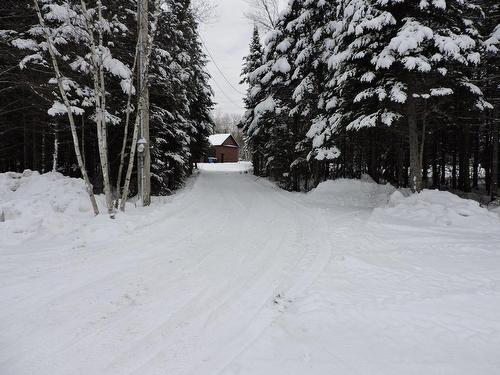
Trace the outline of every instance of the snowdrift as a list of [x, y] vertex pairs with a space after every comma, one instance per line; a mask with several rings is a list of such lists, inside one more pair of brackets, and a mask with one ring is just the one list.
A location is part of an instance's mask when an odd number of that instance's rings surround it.
[[461, 228], [490, 230], [497, 225], [500, 231], [500, 221], [497, 215], [480, 206], [478, 202], [471, 200], [463, 199], [451, 193], [442, 191], [432, 190], [425, 190], [418, 194], [413, 194], [408, 197], [404, 197], [402, 193], [397, 191], [391, 195], [387, 206], [377, 208], [372, 212], [371, 220], [379, 222], [387, 222], [417, 226], [423, 226], [456, 227]]
[[387, 204], [389, 197], [396, 189], [389, 184], [385, 185], [378, 184], [372, 181], [364, 180], [342, 179], [324, 181], [307, 194], [309, 200], [317, 202], [323, 202], [326, 204], [333, 204], [343, 206], [366, 208], [372, 208]]
[[0, 242], [16, 242], [35, 236], [42, 239], [47, 239], [53, 235], [73, 230], [93, 217], [90, 204], [83, 180], [79, 179], [66, 177], [59, 173], [53, 172], [42, 174], [28, 170], [22, 173], [9, 172], [0, 174]]
[[491, 212], [480, 206], [478, 202], [461, 198], [451, 193], [434, 190], [425, 190], [419, 194], [411, 194], [406, 190], [399, 190], [388, 184], [384, 186], [366, 178], [362, 180], [340, 179], [323, 182], [306, 195], [308, 200], [323, 205], [331, 205], [361, 208], [372, 208], [373, 210], [368, 221], [373, 223], [398, 224], [413, 226], [427, 226], [450, 227], [491, 230], [491, 226], [500, 228], [500, 216], [495, 212]]
[[[23, 173], [0, 173], [0, 244], [15, 244], [31, 238], [39, 240], [48, 240], [55, 236], [75, 231], [90, 231], [98, 238], [115, 232], [128, 231], [140, 222], [147, 223], [162, 211], [151, 210], [140, 220], [134, 216], [129, 219], [123, 217], [108, 224], [105, 214], [97, 220], [107, 221], [105, 226], [89, 225], [97, 221], [93, 216], [83, 180], [64, 176], [59, 173], [52, 172], [44, 174], [27, 170]], [[483, 229], [500, 228], [500, 219], [498, 215], [483, 208], [475, 201], [463, 199], [448, 192], [429, 190], [406, 197], [390, 185], [381, 185], [367, 179], [362, 180], [339, 179], [324, 182], [304, 196], [307, 201], [321, 207], [338, 206], [374, 209], [369, 218], [369, 222], [376, 223], [416, 226], [433, 226]], [[226, 165], [220, 170], [209, 164], [199, 166], [205, 171], [240, 172], [248, 172], [251, 165], [247, 163], [240, 163], [233, 165]], [[100, 208], [105, 206], [103, 196], [97, 196]]]

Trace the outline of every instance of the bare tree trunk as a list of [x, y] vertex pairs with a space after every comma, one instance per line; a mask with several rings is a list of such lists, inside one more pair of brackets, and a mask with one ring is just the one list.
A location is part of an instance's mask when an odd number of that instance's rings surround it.
[[455, 145], [453, 150], [452, 161], [452, 181], [451, 185], [453, 189], [457, 189], [457, 153], [456, 149], [457, 141], [455, 136]]
[[[125, 212], [126, 201], [129, 193], [130, 181], [134, 163], [135, 154], [137, 147], [140, 121], [141, 121], [140, 115], [143, 111], [145, 98], [144, 94], [148, 87], [149, 83], [149, 77], [148, 72], [151, 55], [155, 37], [157, 30], [157, 25], [160, 13], [160, 1], [155, 1], [156, 7], [153, 17], [152, 27], [153, 33], [149, 38], [145, 58], [145, 63], [146, 69], [143, 71], [144, 75], [143, 77], [138, 77], [139, 81], [139, 95], [138, 108], [134, 125], [134, 130], [126, 176], [121, 198], [120, 209]], [[138, 41], [138, 47], [140, 42]]]
[[[53, 172], [57, 172], [58, 162], [59, 142], [58, 136], [59, 137], [57, 126], [58, 125], [54, 124], [54, 144], [52, 170]], [[82, 161], [82, 166], [83, 164], [83, 159]]]
[[40, 160], [39, 139], [39, 134], [37, 131], [36, 127], [38, 126], [36, 116], [35, 118], [31, 117], [32, 135], [32, 169], [38, 171], [40, 171]]
[[440, 178], [440, 188], [443, 188], [446, 184], [446, 163], [447, 165], [446, 151], [445, 147], [447, 146], [447, 141], [446, 143], [447, 137], [445, 136], [446, 132], [446, 128], [445, 131], [442, 131], [441, 140], [441, 155], [440, 160], [441, 158], [441, 162], [440, 169], [441, 167]]
[[[101, 122], [102, 130], [103, 162], [103, 171], [104, 187], [108, 212], [113, 219], [114, 216], [114, 209], [112, 199], [110, 176], [110, 169], [108, 157], [108, 146], [107, 135], [108, 131], [107, 127], [106, 110], [106, 92], [103, 61], [103, 36], [102, 27], [98, 26], [99, 46], [100, 53], [99, 68], [99, 75], [101, 86], [100, 90], [101, 94], [102, 117]], [[97, 0], [98, 16], [100, 26], [104, 24], [102, 13], [102, 4], [101, 0]]]
[[81, 117], [81, 144], [82, 144], [81, 148], [83, 164], [84, 166], [86, 165], [85, 146], [85, 118], [83, 114]]
[[463, 155], [462, 166], [462, 170], [459, 172], [463, 174], [462, 180], [463, 186], [463, 192], [471, 192], [470, 163], [470, 127], [468, 124], [464, 124], [463, 129], [463, 136], [462, 140], [463, 144], [462, 146], [463, 150], [462, 151]]
[[24, 112], [22, 116], [23, 122], [23, 170], [28, 169], [28, 131], [26, 121], [26, 115]]
[[494, 114], [491, 125], [492, 133], [492, 150], [491, 173], [490, 196], [492, 201], [497, 199], [498, 195], [498, 189], [499, 167], [499, 161], [498, 163], [499, 155], [499, 128], [497, 119]]
[[[91, 50], [91, 56], [93, 64], [93, 80], [95, 95], [96, 119], [99, 152], [106, 204], [108, 213], [114, 219], [114, 209], [112, 200], [111, 189], [109, 174], [109, 168], [107, 142], [106, 103], [103, 58], [103, 43], [102, 26], [103, 22], [102, 15], [102, 5], [101, 0], [97, 0], [97, 7], [99, 23], [98, 30], [98, 46], [96, 45], [90, 20], [88, 18], [88, 12], [85, 0], [81, 0], [81, 6], [84, 13], [85, 25], [90, 38]], [[100, 51], [97, 54], [96, 50]]]
[[[115, 204], [115, 207], [118, 208], [119, 200], [121, 193], [121, 185], [123, 169], [125, 161], [125, 156], [126, 148], [128, 137], [128, 131], [130, 120], [130, 115], [132, 111], [131, 105], [132, 91], [131, 87], [133, 82], [134, 74], [131, 78], [131, 85], [129, 88], [126, 111], [126, 118], [124, 128], [123, 140], [122, 145], [120, 156], [120, 161], [117, 179], [116, 185], [117, 197]], [[134, 60], [132, 70], [133, 74], [135, 73], [136, 67], [139, 47], [138, 43], [135, 50]]]
[[45, 173], [46, 171], [46, 128], [44, 125], [41, 129], [42, 133], [41, 142], [41, 169], [42, 173]]
[[93, 189], [91, 184], [81, 156], [76, 127], [70, 103], [64, 89], [63, 80], [59, 67], [54, 49], [54, 45], [47, 28], [38, 3], [38, 0], [33, 0], [40, 25], [44, 32], [48, 50], [52, 61], [53, 69], [54, 69], [60, 93], [68, 114], [73, 143], [78, 165], [85, 183], [87, 192], [89, 196], [95, 216], [99, 214], [98, 206], [95, 197], [93, 193]]
[[428, 175], [427, 171], [428, 167], [427, 164], [427, 160], [424, 164], [425, 149], [425, 145], [427, 128], [427, 99], [424, 99], [424, 107], [422, 115], [422, 134], [420, 142], [419, 161], [420, 165], [422, 169], [422, 184], [421, 188], [423, 188], [423, 183], [425, 179], [426, 188], [428, 185]]
[[418, 131], [417, 117], [415, 99], [410, 92], [407, 101], [407, 113], [409, 142], [410, 158], [410, 187], [413, 192], [420, 192], [422, 189], [422, 172], [421, 151], [419, 142]]
[[[139, 45], [138, 68], [139, 72], [138, 77], [141, 90], [141, 98], [142, 104], [139, 109], [140, 123], [139, 137], [144, 145], [144, 150], [139, 154], [138, 161], [138, 190], [139, 200], [143, 206], [149, 206], [151, 199], [150, 168], [151, 162], [149, 128], [149, 89], [148, 85], [149, 63], [149, 19], [148, 0], [138, 0], [138, 31]], [[147, 84], [142, 84], [143, 79]]]
[[472, 184], [472, 188], [476, 189], [478, 188], [479, 172], [479, 146], [480, 148], [479, 140], [479, 136], [480, 128], [475, 126], [475, 130], [473, 134], [474, 139], [473, 144], [474, 149], [473, 152], [473, 169]]
[[[136, 118], [134, 125], [134, 128], [131, 147], [129, 158], [128, 166], [123, 189], [122, 194], [120, 206], [121, 211], [125, 211], [125, 208], [128, 195], [131, 176], [135, 159], [135, 153], [137, 144], [139, 128], [139, 116], [137, 113]], [[141, 102], [139, 100], [139, 106], [141, 106]]]

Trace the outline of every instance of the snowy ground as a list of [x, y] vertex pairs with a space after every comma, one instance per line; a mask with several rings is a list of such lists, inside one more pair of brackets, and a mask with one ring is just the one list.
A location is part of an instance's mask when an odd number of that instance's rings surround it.
[[[500, 374], [500, 226], [498, 216], [447, 193], [427, 192], [417, 197], [404, 198], [391, 187], [344, 180], [326, 183], [307, 195], [288, 193], [248, 173], [245, 165], [201, 165], [202, 171], [185, 190], [144, 210], [134, 209], [112, 221], [103, 216], [94, 220], [80, 203], [69, 201], [59, 192], [48, 206], [41, 206], [45, 185], [76, 193], [80, 183], [56, 175], [36, 176], [38, 189], [26, 180], [0, 177], [0, 207], [7, 213], [5, 222], [0, 223], [0, 374], [6, 375], [215, 374], [282, 375], [303, 374], [423, 375]], [[5, 187], [15, 184], [15, 193]]]

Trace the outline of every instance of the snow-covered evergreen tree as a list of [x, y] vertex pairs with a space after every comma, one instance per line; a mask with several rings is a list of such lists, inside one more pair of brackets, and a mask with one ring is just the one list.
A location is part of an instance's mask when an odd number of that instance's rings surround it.
[[484, 54], [484, 62], [477, 75], [481, 77], [482, 85], [486, 98], [493, 106], [486, 117], [489, 124], [490, 122], [492, 143], [491, 172], [489, 191], [491, 199], [494, 200], [498, 198], [499, 170], [499, 142], [500, 120], [500, 15], [500, 5], [497, 1], [491, 0], [485, 0], [480, 2], [485, 14], [480, 21], [482, 34], [485, 38], [484, 45], [485, 49]]
[[297, 190], [308, 189], [318, 183], [322, 170], [329, 164], [324, 162], [335, 158], [338, 153], [335, 148], [314, 147], [307, 135], [313, 120], [319, 116], [321, 106], [318, 102], [318, 98], [323, 89], [323, 82], [327, 64], [322, 60], [321, 37], [325, 26], [328, 7], [327, 2], [301, 1], [290, 1], [280, 18], [274, 31], [270, 32], [267, 36], [263, 63], [249, 75], [252, 85], [249, 97], [253, 100], [247, 102], [248, 111], [245, 117], [248, 135], [254, 144], [260, 139], [261, 146], [257, 151], [254, 146], [254, 155], [258, 154], [269, 174], [287, 188]]
[[482, 98], [481, 90], [468, 79], [471, 68], [480, 62], [478, 34], [473, 22], [465, 17], [472, 10], [469, 2], [457, 1], [389, 1], [346, 0], [338, 2], [338, 19], [332, 31], [333, 50], [328, 60], [332, 75], [328, 85], [331, 89], [327, 96], [328, 115], [325, 131], [333, 135], [340, 129], [354, 130], [367, 127], [389, 126], [398, 121], [405, 121], [408, 131], [410, 155], [410, 187], [416, 191], [422, 190], [422, 150], [429, 105], [436, 106], [449, 101], [450, 97], [461, 98], [463, 105], [472, 110], [475, 106], [482, 110], [488, 105]]
[[262, 88], [260, 80], [259, 68], [263, 67], [263, 50], [260, 38], [258, 27], [254, 26], [252, 38], [250, 45], [250, 53], [244, 58], [241, 83], [245, 83], [248, 85], [246, 97], [244, 99], [246, 111], [240, 122], [239, 126], [248, 137], [247, 143], [248, 147], [252, 149], [252, 156], [255, 174], [260, 175], [262, 171], [262, 146], [259, 140], [258, 134], [254, 134], [251, 128], [253, 119], [253, 110], [263, 97]]
[[[82, 143], [82, 159], [90, 163], [89, 172], [96, 191], [105, 191], [107, 197], [111, 199], [111, 183], [119, 192], [127, 164], [134, 166], [133, 160], [126, 157], [128, 149], [132, 151], [130, 139], [136, 118], [137, 91], [133, 81], [132, 68], [135, 64], [135, 49], [137, 38], [137, 3], [133, 0], [86, 1], [78, 0], [38, 0], [42, 16], [54, 48], [63, 81], [64, 93], [68, 97], [75, 120], [75, 126]], [[153, 53], [150, 67], [151, 103], [151, 131], [154, 161], [155, 193], [164, 193], [179, 186], [192, 169], [192, 164], [200, 159], [207, 146], [207, 137], [211, 130], [210, 111], [213, 105], [209, 78], [205, 68], [207, 59], [202, 51], [198, 35], [198, 26], [189, 0], [152, 1], [151, 8]], [[1, 32], [2, 40], [21, 55], [20, 66], [25, 69], [35, 67], [50, 72], [51, 62], [43, 29], [37, 21], [32, 2], [18, 5], [32, 15], [30, 23]], [[54, 123], [68, 113], [57, 89], [57, 80], [53, 78], [44, 83], [48, 90], [36, 89], [40, 95], [53, 96], [51, 106], [43, 110], [54, 116]], [[127, 185], [134, 187], [127, 170]], [[90, 121], [96, 123], [95, 128], [84, 125]], [[95, 159], [94, 152], [98, 149], [100, 159]], [[156, 23], [156, 13], [160, 15], [161, 21]]]
[[180, 186], [187, 175], [191, 172], [192, 164], [200, 159], [206, 146], [206, 140], [211, 131], [211, 121], [209, 115], [212, 105], [212, 93], [208, 83], [209, 78], [205, 70], [206, 58], [201, 49], [198, 38], [197, 23], [192, 13], [189, 0], [168, 0], [167, 5], [161, 15], [159, 24], [157, 45], [154, 50], [152, 67], [151, 108], [151, 133], [153, 148], [153, 160], [152, 167], [155, 192], [164, 194]]
[[323, 121], [324, 103], [319, 99], [325, 90], [324, 83], [326, 78], [327, 66], [324, 57], [325, 39], [333, 5], [331, 1], [306, 1], [301, 4], [301, 10], [297, 18], [287, 24], [286, 29], [294, 32], [294, 38], [289, 38], [290, 46], [285, 44], [289, 51], [290, 59], [293, 70], [291, 81], [293, 90], [292, 97], [292, 108], [289, 115], [296, 119], [292, 129], [295, 140], [295, 158], [291, 164], [290, 171], [294, 181], [294, 189], [299, 190], [308, 190], [316, 185], [325, 178], [327, 169], [330, 163], [338, 157], [339, 152], [337, 148], [329, 146], [323, 143], [318, 144], [311, 131], [312, 125]]

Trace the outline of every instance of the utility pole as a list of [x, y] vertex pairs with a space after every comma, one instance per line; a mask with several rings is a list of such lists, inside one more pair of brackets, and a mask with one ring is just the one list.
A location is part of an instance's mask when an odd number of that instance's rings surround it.
[[148, 0], [138, 0], [138, 36], [139, 40], [138, 71], [139, 103], [138, 107], [140, 120], [139, 129], [139, 140], [137, 143], [138, 159], [138, 196], [140, 204], [144, 206], [149, 206], [151, 201], [151, 186], [150, 181], [151, 177], [150, 168], [151, 163], [150, 150], [149, 123], [149, 90], [146, 84], [142, 85], [148, 73], [148, 57], [149, 31], [149, 21]]

